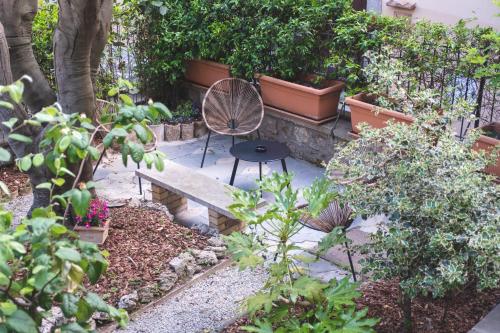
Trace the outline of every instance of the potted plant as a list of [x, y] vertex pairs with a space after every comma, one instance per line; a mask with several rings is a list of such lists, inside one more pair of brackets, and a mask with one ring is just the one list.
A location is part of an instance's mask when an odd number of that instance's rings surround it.
[[368, 80], [368, 85], [367, 89], [370, 93], [359, 93], [351, 97], [346, 97], [346, 104], [350, 107], [351, 117], [352, 132], [358, 134], [360, 130], [359, 124], [364, 123], [368, 123], [371, 127], [378, 128], [384, 128], [389, 120], [402, 123], [411, 124], [414, 120], [413, 115], [424, 109], [432, 109], [438, 106], [433, 99], [435, 92], [429, 88], [423, 91], [417, 91], [411, 87], [417, 86], [412, 82], [406, 85], [400, 78], [403, 75], [407, 76], [410, 81], [412, 76], [408, 74], [409, 70], [405, 68], [402, 62], [396, 59], [390, 57], [391, 51], [386, 49], [378, 55], [368, 54], [371, 63], [363, 70]]
[[[500, 145], [500, 122], [494, 122], [481, 127], [479, 128], [484, 132], [475, 143], [473, 148], [476, 150], [482, 150], [490, 152]], [[498, 177], [500, 177], [500, 156], [495, 165], [492, 165], [486, 168], [485, 171]]]
[[343, 82], [339, 81], [322, 79], [321, 77], [309, 75], [302, 80], [297, 80], [297, 82], [292, 82], [265, 75], [261, 75], [259, 79], [261, 89], [262, 97], [264, 104], [284, 110], [315, 120], [323, 120], [335, 116], [337, 112], [341, 93], [345, 86]]
[[164, 124], [163, 120], [159, 119], [156, 121], [148, 125], [149, 129], [153, 132], [159, 142], [164, 141], [165, 141], [165, 135]]
[[98, 244], [103, 244], [108, 236], [110, 221], [109, 209], [106, 201], [97, 199], [90, 200], [89, 207], [87, 213], [83, 216], [76, 216], [76, 224], [74, 231], [78, 233], [81, 240]]
[[185, 78], [189, 81], [207, 87], [209, 87], [219, 80], [230, 77], [230, 67], [227, 65], [212, 61], [204, 60], [195, 59], [187, 61], [186, 66]]

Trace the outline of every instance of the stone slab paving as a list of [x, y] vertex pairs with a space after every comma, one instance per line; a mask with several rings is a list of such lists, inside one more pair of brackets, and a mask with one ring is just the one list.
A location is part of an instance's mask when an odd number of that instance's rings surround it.
[[493, 310], [469, 331], [469, 333], [500, 333], [500, 304], [498, 304]]
[[156, 306], [132, 321], [125, 330], [118, 330], [114, 332], [125, 333], [158, 333], [163, 332], [173, 333], [218, 332], [236, 318], [242, 315], [241, 305], [244, 299], [261, 289], [267, 276], [263, 269], [239, 271], [237, 267], [232, 266], [221, 270], [203, 280], [199, 281], [165, 302]]

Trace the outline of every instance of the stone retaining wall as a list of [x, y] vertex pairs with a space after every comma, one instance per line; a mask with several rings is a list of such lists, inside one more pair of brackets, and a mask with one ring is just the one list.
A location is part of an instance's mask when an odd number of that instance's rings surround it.
[[[340, 145], [351, 139], [347, 134], [351, 127], [349, 120], [341, 118], [336, 125], [333, 121], [320, 125], [316, 125], [300, 118], [292, 114], [284, 112], [280, 110], [266, 106], [264, 119], [260, 129], [260, 134], [263, 139], [273, 140], [287, 144], [291, 151], [292, 157], [305, 160], [314, 163], [328, 162], [333, 157], [335, 149]], [[197, 85], [189, 83], [185, 83], [184, 88], [185, 97], [201, 105], [207, 88]], [[257, 138], [257, 133], [252, 133], [251, 138]]]

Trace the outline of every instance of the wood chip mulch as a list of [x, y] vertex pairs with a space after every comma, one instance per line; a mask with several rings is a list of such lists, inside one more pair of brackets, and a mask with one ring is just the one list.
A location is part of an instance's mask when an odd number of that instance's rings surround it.
[[110, 304], [116, 305], [121, 297], [151, 283], [155, 282], [159, 275], [168, 268], [168, 262], [173, 258], [189, 248], [200, 249], [207, 245], [207, 238], [187, 228], [172, 222], [161, 212], [143, 208], [125, 207], [111, 209], [111, 223], [108, 237], [105, 243], [101, 248], [106, 250], [111, 254], [108, 258], [109, 266], [107, 271], [97, 284], [89, 287], [90, 289], [100, 294]]
[[10, 166], [4, 166], [0, 167], [0, 181], [4, 182], [13, 196], [17, 196], [19, 194], [24, 194], [24, 190], [27, 186], [28, 181], [29, 183], [29, 178], [26, 174], [21, 172], [14, 164]]
[[[482, 292], [477, 292], [471, 289], [465, 291], [456, 298], [449, 300], [447, 319], [441, 324], [441, 319], [444, 309], [444, 304], [448, 301], [443, 299], [438, 300], [421, 298], [415, 300], [412, 307], [414, 322], [414, 333], [463, 333], [467, 332], [491, 311], [495, 305], [500, 302], [500, 288]], [[399, 308], [398, 301], [400, 296], [397, 281], [371, 281], [361, 286], [362, 296], [356, 301], [358, 308], [369, 307], [368, 316], [382, 319], [374, 330], [379, 333], [390, 333], [399, 332], [402, 319], [402, 313]], [[223, 333], [239, 333], [246, 332], [240, 328], [250, 323], [247, 317], [243, 317], [225, 329]]]
[[[485, 316], [494, 306], [500, 302], [500, 288], [488, 291], [478, 292], [471, 288], [452, 299], [418, 298], [414, 300], [412, 307], [414, 327], [414, 333], [421, 333], [426, 332], [445, 333], [451, 332], [456, 333], [467, 332]], [[361, 288], [362, 297], [357, 300], [358, 307], [369, 307], [368, 316], [382, 319], [376, 328], [379, 333], [397, 332], [403, 317], [398, 305], [400, 294], [397, 281], [378, 281], [363, 284]], [[441, 324], [441, 321], [446, 303], [448, 303], [447, 319]]]

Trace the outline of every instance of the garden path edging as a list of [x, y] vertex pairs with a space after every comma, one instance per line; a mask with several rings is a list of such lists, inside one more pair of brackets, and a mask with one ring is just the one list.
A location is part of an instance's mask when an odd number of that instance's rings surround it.
[[[129, 314], [131, 321], [137, 318], [149, 310], [154, 307], [162, 304], [175, 296], [186, 289], [190, 287], [197, 282], [208, 277], [218, 271], [230, 266], [232, 262], [230, 259], [224, 259], [216, 265], [207, 270], [196, 275], [185, 283], [176, 287], [170, 292], [160, 297], [152, 302], [145, 305], [136, 310]], [[97, 329], [97, 332], [102, 333], [111, 333], [120, 327], [116, 323], [112, 323]]]

